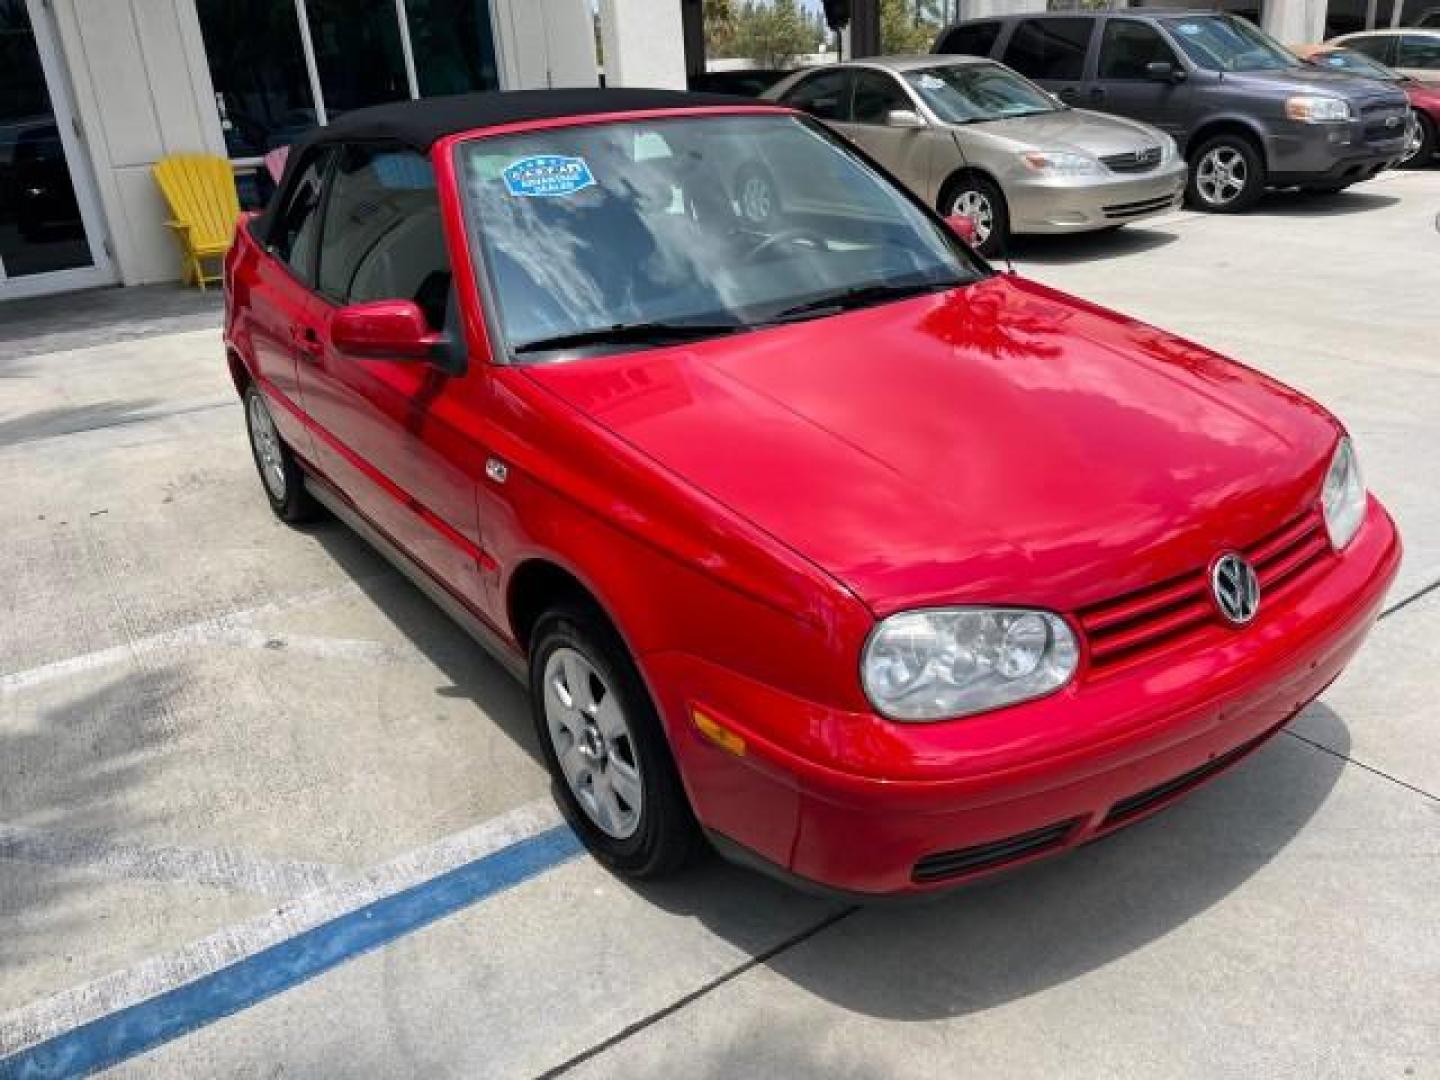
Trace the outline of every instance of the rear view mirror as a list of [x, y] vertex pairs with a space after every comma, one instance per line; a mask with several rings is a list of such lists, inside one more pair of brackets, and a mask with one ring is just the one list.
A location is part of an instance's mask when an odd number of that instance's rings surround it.
[[330, 323], [330, 338], [336, 350], [347, 355], [380, 359], [426, 361], [437, 357], [444, 340], [443, 335], [432, 332], [422, 311], [416, 303], [406, 300], [386, 300], [351, 305], [335, 312]]
[[886, 125], [895, 128], [913, 129], [926, 127], [925, 122], [915, 110], [903, 109], [895, 109], [888, 112], [886, 118]]
[[945, 219], [952, 232], [968, 247], [973, 248], [976, 243], [977, 234], [974, 221], [968, 216], [961, 214], [954, 214]]
[[1147, 78], [1153, 81], [1168, 82], [1179, 82], [1184, 80], [1186, 72], [1167, 61], [1155, 61], [1146, 64], [1145, 70]]

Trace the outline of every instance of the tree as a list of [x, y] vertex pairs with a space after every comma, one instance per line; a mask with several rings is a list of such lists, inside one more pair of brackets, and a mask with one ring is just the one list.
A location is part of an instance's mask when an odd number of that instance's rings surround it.
[[882, 51], [889, 54], [923, 53], [929, 51], [938, 32], [946, 24], [948, 4], [943, 0], [879, 0], [880, 38]]
[[801, 10], [796, 0], [745, 0], [733, 16], [734, 31], [727, 51], [731, 56], [750, 58], [763, 68], [781, 68], [793, 66], [800, 56], [814, 51], [819, 42], [813, 20]]
[[732, 0], [703, 0], [702, 8], [706, 55], [719, 57], [730, 55], [736, 33], [736, 14]]

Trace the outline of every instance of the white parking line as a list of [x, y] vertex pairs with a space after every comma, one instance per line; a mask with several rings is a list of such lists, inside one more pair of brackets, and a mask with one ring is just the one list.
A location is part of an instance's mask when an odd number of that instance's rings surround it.
[[205, 850], [114, 842], [80, 834], [44, 830], [0, 822], [0, 859], [85, 870], [108, 878], [199, 884], [287, 900], [354, 876], [354, 871], [335, 865], [284, 859], [268, 859], [229, 849]]
[[[0, 676], [0, 696], [10, 694], [114, 664], [127, 662], [155, 652], [179, 648], [229, 643], [249, 644], [257, 640], [250, 626], [258, 620], [288, 611], [356, 594], [372, 582], [388, 579], [389, 574], [350, 581], [259, 605], [253, 608], [217, 616], [106, 648]], [[259, 638], [260, 644], [268, 644], [270, 638]]]
[[552, 801], [539, 800], [332, 885], [311, 892], [264, 915], [223, 930], [178, 949], [0, 1015], [0, 1059], [211, 974], [298, 935], [556, 827], [563, 820]]

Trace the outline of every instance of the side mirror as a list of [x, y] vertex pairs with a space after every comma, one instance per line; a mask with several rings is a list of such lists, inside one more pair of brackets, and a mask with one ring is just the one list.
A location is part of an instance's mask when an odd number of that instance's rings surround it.
[[1153, 81], [1177, 83], [1183, 81], [1186, 77], [1186, 72], [1168, 61], [1155, 61], [1146, 64], [1145, 70], [1147, 78]]
[[974, 248], [977, 240], [977, 233], [974, 221], [968, 216], [961, 214], [955, 214], [946, 218], [946, 223], [954, 234], [968, 247]]
[[894, 128], [909, 129], [916, 129], [926, 127], [925, 122], [916, 111], [908, 109], [895, 109], [888, 112], [886, 118], [886, 126]]
[[353, 356], [406, 361], [426, 361], [436, 358], [445, 337], [430, 330], [423, 312], [415, 302], [402, 300], [386, 300], [351, 305], [335, 312], [330, 322], [330, 338], [338, 352]]

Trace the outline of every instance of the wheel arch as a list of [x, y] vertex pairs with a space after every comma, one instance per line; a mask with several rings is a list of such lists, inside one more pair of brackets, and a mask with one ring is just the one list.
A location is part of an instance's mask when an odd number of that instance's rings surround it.
[[1224, 134], [1234, 134], [1246, 139], [1259, 156], [1262, 163], [1268, 169], [1269, 165], [1263, 133], [1249, 121], [1241, 118], [1227, 116], [1208, 120], [1191, 133], [1184, 146], [1184, 155], [1189, 162], [1191, 155], [1212, 138]]
[[231, 379], [238, 395], [243, 396], [253, 378], [247, 366], [237, 350], [232, 347], [226, 349], [226, 359]]
[[1000, 181], [993, 173], [977, 165], [965, 164], [956, 168], [949, 173], [939, 187], [935, 202], [936, 211], [944, 215], [947, 198], [958, 184], [972, 177], [982, 179], [994, 186], [1006, 204], [1008, 212], [1008, 198]]
[[616, 620], [593, 588], [560, 563], [545, 556], [533, 556], [519, 563], [508, 577], [505, 610], [511, 634], [523, 654], [528, 656], [536, 627], [544, 614], [556, 606], [567, 602], [584, 607], [602, 619], [624, 640]]

